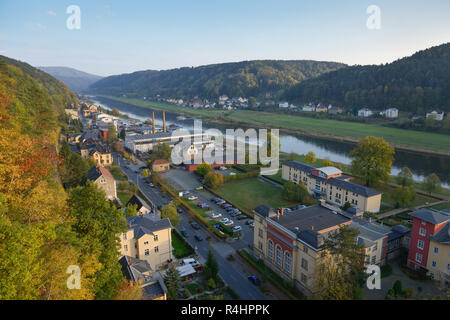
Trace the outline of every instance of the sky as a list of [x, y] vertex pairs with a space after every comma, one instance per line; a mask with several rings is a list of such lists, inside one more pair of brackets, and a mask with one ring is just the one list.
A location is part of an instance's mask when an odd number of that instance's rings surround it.
[[[62, 0], [0, 0], [0, 54], [29, 63], [34, 66], [64, 66], [103, 76], [151, 69], [158, 70], [218, 63], [260, 59], [300, 60], [304, 59], [342, 62], [351, 65], [388, 63], [423, 49], [450, 41], [450, 0], [444, 0], [338, 0], [167, 0], [163, 1], [147, 0], [112, 0], [108, 1]], [[80, 9], [80, 29], [71, 30], [67, 28], [67, 21], [71, 15], [65, 12], [70, 5], [77, 5]], [[379, 29], [367, 28], [367, 21], [373, 14], [366, 11], [370, 5], [376, 5], [380, 10]]]

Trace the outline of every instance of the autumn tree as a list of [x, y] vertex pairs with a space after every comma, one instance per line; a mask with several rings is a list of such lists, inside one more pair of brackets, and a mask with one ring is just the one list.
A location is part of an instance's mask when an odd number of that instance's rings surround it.
[[405, 166], [402, 169], [399, 173], [397, 177], [397, 181], [399, 185], [404, 186], [402, 187], [412, 186], [414, 182], [413, 177], [413, 175], [409, 168]]
[[350, 152], [350, 157], [353, 157], [352, 166], [352, 172], [353, 174], [362, 178], [366, 186], [372, 186], [376, 185], [381, 181], [388, 181], [390, 175], [392, 163], [394, 159], [394, 148], [381, 138], [370, 136], [363, 139], [358, 143], [357, 147]]
[[424, 190], [431, 194], [432, 193], [438, 192], [441, 188], [441, 182], [438, 176], [434, 173], [428, 175], [425, 180], [423, 184]]
[[205, 177], [209, 172], [213, 171], [212, 167], [207, 163], [203, 162], [202, 164], [198, 165], [195, 171], [197, 174], [203, 177]]
[[138, 283], [134, 283], [133, 281], [128, 280], [124, 280], [120, 283], [117, 295], [112, 299], [115, 300], [142, 300], [143, 296], [143, 288], [141, 287], [142, 281], [140, 279]]
[[308, 164], [313, 164], [317, 159], [315, 153], [311, 151], [309, 151], [305, 156], [305, 162], [310, 163]]
[[223, 175], [218, 172], [209, 172], [205, 177], [205, 185], [206, 185], [212, 189], [216, 189], [221, 187], [222, 186], [224, 182], [224, 178]]
[[170, 221], [173, 226], [177, 226], [181, 220], [177, 211], [177, 209], [176, 205], [172, 204], [170, 204], [163, 206], [161, 209], [161, 218], [169, 218]]

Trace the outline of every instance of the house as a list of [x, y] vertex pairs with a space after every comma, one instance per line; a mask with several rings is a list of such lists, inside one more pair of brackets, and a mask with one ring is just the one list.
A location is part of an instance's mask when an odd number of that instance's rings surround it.
[[219, 103], [220, 105], [224, 105], [228, 99], [229, 99], [227, 95], [223, 95], [219, 97]]
[[143, 289], [143, 299], [148, 300], [167, 300], [167, 288], [164, 283], [164, 282], [159, 273], [153, 271], [150, 265], [147, 261], [138, 259], [130, 256], [124, 255], [119, 260], [122, 270], [124, 277], [128, 280], [140, 285]]
[[287, 102], [280, 102], [279, 104], [279, 108], [289, 108], [289, 103]]
[[117, 198], [116, 186], [116, 182], [114, 178], [110, 172], [106, 168], [96, 165], [98, 166], [94, 166], [88, 171], [87, 178], [95, 183], [98, 187], [104, 191], [107, 199], [113, 200]]
[[308, 104], [310, 105], [305, 105], [302, 107], [302, 111], [307, 112], [315, 112], [316, 107], [312, 104]]
[[78, 110], [74, 109], [65, 109], [65, 111], [66, 115], [70, 117], [73, 120], [78, 120], [79, 118]]
[[361, 117], [369, 117], [373, 115], [373, 113], [370, 109], [366, 108], [364, 108], [359, 110], [358, 111], [358, 116]]
[[82, 134], [80, 133], [75, 133], [70, 135], [69, 135], [68, 139], [68, 143], [72, 145], [76, 145], [80, 143], [80, 138], [81, 140]]
[[444, 118], [444, 111], [434, 110], [430, 111], [429, 110], [426, 114], [426, 118], [433, 118], [438, 121], [442, 121]]
[[392, 118], [390, 119], [397, 118], [398, 118], [398, 114], [399, 110], [396, 108], [388, 108], [390, 109], [386, 109], [384, 113], [386, 118]]
[[428, 209], [420, 209], [409, 214], [413, 219], [407, 264], [408, 267], [422, 273], [435, 277], [445, 278], [448, 280], [450, 272], [449, 264], [450, 246], [448, 241], [449, 233], [450, 214], [446, 212]]
[[136, 205], [136, 209], [138, 214], [140, 215], [144, 215], [148, 214], [152, 212], [152, 206], [148, 205], [144, 200], [135, 194], [134, 194], [127, 203], [126, 206], [127, 207], [130, 205]]
[[167, 161], [163, 159], [157, 159], [152, 162], [151, 167], [153, 172], [166, 172], [170, 170], [170, 163]]
[[127, 231], [120, 236], [121, 242], [120, 251], [121, 255], [128, 255], [148, 262], [153, 270], [157, 270], [173, 260], [172, 252], [171, 233], [173, 228], [168, 218], [160, 219], [158, 215], [154, 214], [148, 214], [132, 217], [127, 217]]
[[364, 262], [365, 266], [372, 265], [377, 265], [382, 266], [386, 264], [387, 258], [387, 251], [388, 235], [391, 230], [387, 227], [386, 227], [374, 222], [369, 222], [363, 219], [354, 219], [350, 225], [350, 227], [358, 229], [360, 233], [357, 238], [357, 242], [364, 247], [365, 258]]
[[104, 166], [108, 166], [112, 164], [113, 160], [110, 147], [105, 145], [99, 144], [95, 144], [95, 146], [89, 150], [89, 158], [91, 158], [95, 161], [97, 165]]
[[292, 211], [288, 213], [276, 212], [272, 208], [262, 205], [254, 209], [254, 252], [257, 258], [262, 259], [267, 266], [281, 277], [292, 283], [307, 296], [311, 296], [316, 293], [317, 285], [316, 273], [326, 258], [322, 254], [325, 241], [329, 235], [343, 226], [351, 224], [352, 220], [319, 204], [314, 206]]
[[343, 113], [343, 109], [340, 107], [334, 106], [330, 106], [332, 107], [328, 108], [328, 113], [334, 115]]
[[289, 161], [282, 164], [282, 180], [290, 180], [297, 184], [301, 182], [305, 184], [309, 193], [317, 198], [323, 199], [332, 204], [338, 206], [342, 206], [347, 202], [365, 212], [379, 212], [381, 203], [381, 199], [382, 193], [376, 190], [359, 185], [350, 181], [350, 177], [343, 175], [341, 170], [334, 167], [330, 167], [316, 168], [310, 165], [295, 161]]
[[328, 110], [329, 109], [325, 106], [323, 105], [319, 105], [315, 108], [315, 112], [327, 112]]

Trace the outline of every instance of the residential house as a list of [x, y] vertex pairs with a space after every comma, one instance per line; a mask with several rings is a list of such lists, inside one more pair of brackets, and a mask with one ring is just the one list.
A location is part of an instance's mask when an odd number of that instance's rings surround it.
[[89, 157], [93, 159], [96, 163], [97, 165], [104, 166], [108, 166], [112, 164], [113, 164], [113, 158], [111, 152], [111, 150], [109, 146], [102, 145], [100, 144], [96, 144], [89, 152]]
[[117, 198], [116, 186], [116, 182], [114, 178], [110, 172], [106, 168], [96, 165], [98, 166], [94, 166], [88, 171], [87, 178], [95, 183], [98, 187], [104, 191], [107, 199], [113, 200]]
[[229, 99], [227, 95], [223, 95], [219, 97], [219, 103], [220, 105], [224, 105], [228, 99]]
[[398, 117], [399, 110], [396, 108], [388, 108], [390, 109], [386, 109], [384, 113], [386, 118], [391, 118], [391, 119], [395, 118], [399, 118]]
[[126, 207], [130, 205], [136, 205], [136, 209], [138, 214], [140, 215], [144, 215], [148, 214], [152, 212], [152, 206], [151, 206], [141, 198], [135, 194], [134, 194], [127, 203], [126, 206]]
[[65, 111], [66, 115], [67, 115], [73, 120], [78, 120], [79, 118], [78, 110], [76, 109], [65, 109]]
[[325, 106], [323, 105], [319, 105], [315, 108], [315, 112], [319, 113], [320, 112], [327, 112], [328, 110], [329, 109]]
[[[407, 264], [409, 268], [429, 275], [434, 277], [438, 276], [442, 276], [441, 271], [449, 273], [446, 265], [450, 262], [450, 255], [449, 246], [446, 242], [448, 238], [448, 225], [450, 222], [450, 214], [442, 211], [427, 209], [420, 209], [409, 214], [413, 219]], [[440, 249], [442, 252], [438, 253]]]
[[156, 159], [158, 160], [154, 160], [151, 165], [153, 173], [154, 172], [166, 172], [170, 170], [170, 163], [167, 161], [163, 159]]
[[287, 102], [280, 102], [279, 104], [279, 108], [289, 108], [289, 103]]
[[430, 236], [429, 253], [428, 251], [427, 267], [428, 273], [431, 278], [441, 282], [444, 285], [450, 285], [450, 221], [448, 221], [443, 228], [442, 228], [432, 236]]
[[334, 106], [330, 106], [332, 107], [328, 108], [328, 113], [334, 115], [343, 113], [343, 109], [340, 107]]
[[316, 272], [325, 259], [323, 255], [324, 243], [328, 236], [340, 228], [351, 223], [351, 219], [334, 212], [320, 204], [314, 206], [292, 211], [288, 213], [276, 212], [271, 208], [263, 205], [257, 207], [254, 211], [254, 252], [257, 257], [263, 260], [268, 267], [284, 279], [291, 282], [308, 297], [316, 294], [317, 284]]
[[148, 214], [125, 218], [127, 219], [127, 231], [121, 235], [121, 245], [120, 254], [126, 255], [147, 261], [153, 270], [157, 270], [173, 260], [171, 238], [172, 226], [168, 218], [162, 219], [156, 214]]
[[371, 111], [371, 110], [367, 108], [363, 108], [358, 111], [358, 116], [361, 117], [369, 117], [373, 115], [373, 111]]
[[310, 165], [295, 161], [289, 161], [282, 164], [282, 180], [290, 180], [297, 184], [303, 182], [307, 188], [308, 192], [318, 198], [324, 199], [331, 204], [338, 206], [342, 206], [347, 202], [365, 212], [379, 212], [381, 203], [381, 199], [382, 193], [376, 190], [359, 185], [350, 181], [351, 178], [342, 174], [342, 171], [334, 167], [329, 167], [317, 168]]
[[302, 111], [307, 112], [315, 112], [316, 107], [312, 104], [307, 104], [309, 105], [305, 105], [302, 107]]
[[119, 260], [122, 270], [124, 277], [128, 280], [140, 285], [143, 289], [143, 300], [167, 300], [167, 289], [162, 278], [158, 272], [154, 272], [149, 263], [145, 260], [141, 260], [131, 256], [123, 255]]
[[433, 118], [438, 121], [442, 121], [444, 118], [444, 111], [434, 110], [430, 111], [429, 110], [426, 114], [426, 118]]

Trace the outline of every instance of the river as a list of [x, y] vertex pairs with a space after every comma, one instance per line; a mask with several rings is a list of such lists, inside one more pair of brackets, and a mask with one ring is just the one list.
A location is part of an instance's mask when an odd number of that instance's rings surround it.
[[[324, 139], [299, 135], [286, 134], [280, 133], [281, 152], [291, 153], [304, 154], [310, 151], [314, 152], [318, 158], [327, 158], [333, 161], [346, 164], [350, 164], [352, 159], [347, 155], [355, 146], [355, 144], [344, 142], [332, 141]], [[418, 153], [396, 150], [395, 156], [395, 160], [392, 167], [392, 174], [395, 175], [400, 171], [402, 167], [406, 166], [413, 172], [415, 180], [422, 181], [425, 177], [431, 173], [436, 173], [441, 180], [444, 187], [450, 188], [450, 161], [449, 157]], [[90, 98], [93, 102], [109, 110], [116, 108], [122, 113], [139, 120], [144, 121], [152, 118], [152, 110], [148, 108], [136, 106], [100, 97]], [[187, 129], [192, 130], [193, 126], [193, 119], [177, 120], [178, 115], [166, 112], [166, 125], [175, 124]], [[155, 110], [155, 121], [157, 126], [162, 126], [162, 111]], [[224, 132], [226, 127], [219, 127], [203, 123], [203, 128], [216, 128]]]

